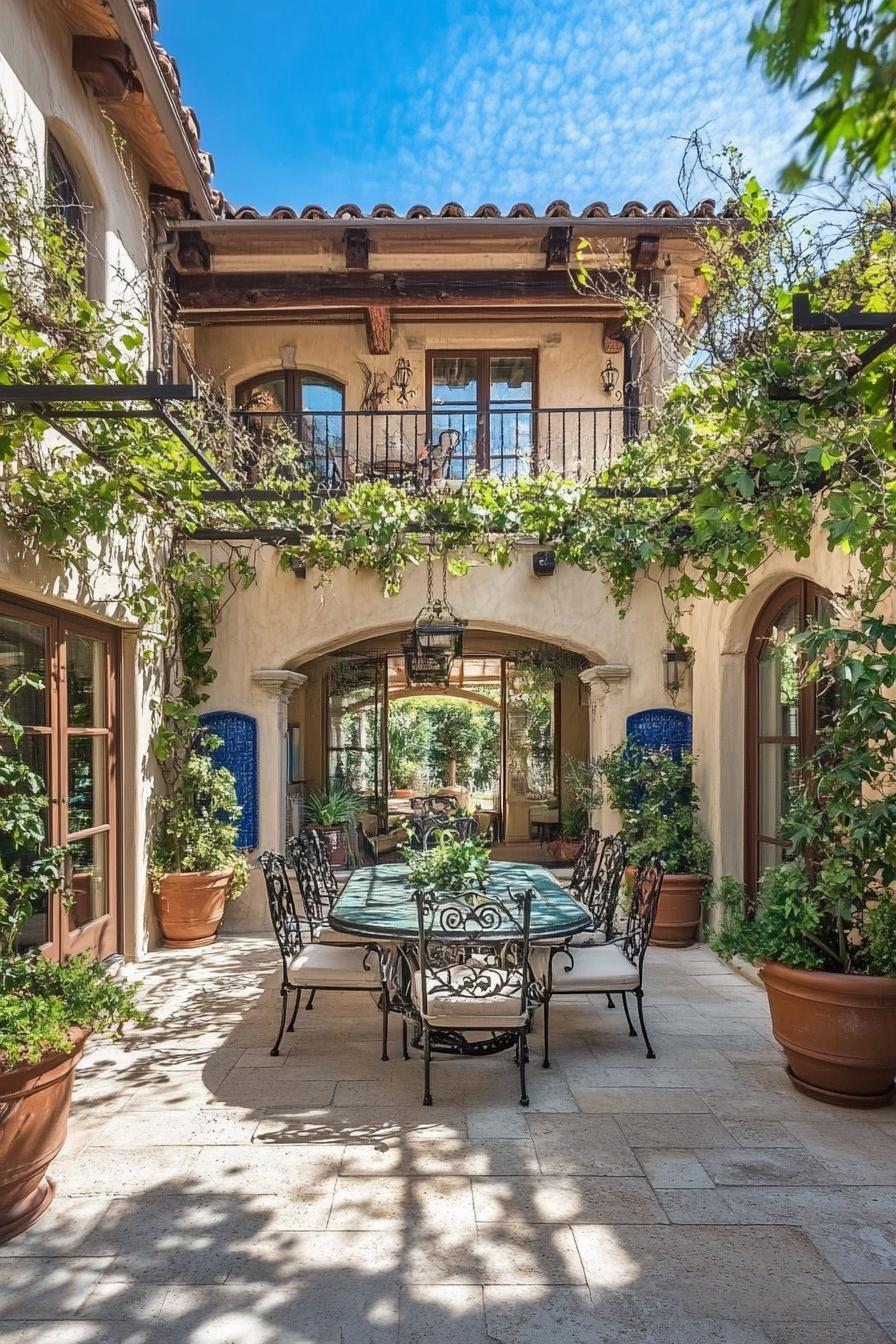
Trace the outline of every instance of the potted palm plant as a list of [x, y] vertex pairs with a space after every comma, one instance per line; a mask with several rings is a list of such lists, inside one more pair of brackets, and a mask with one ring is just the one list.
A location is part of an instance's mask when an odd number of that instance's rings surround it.
[[816, 683], [820, 729], [817, 750], [792, 778], [792, 803], [780, 826], [788, 846], [786, 860], [763, 873], [756, 904], [725, 920], [724, 948], [758, 963], [768, 996], [774, 1034], [787, 1056], [790, 1079], [801, 1092], [836, 1105], [877, 1106], [892, 1101], [896, 1071], [896, 895], [896, 625], [865, 617], [856, 629], [816, 628], [795, 637], [808, 678]]
[[345, 785], [334, 784], [328, 792], [310, 791], [305, 801], [305, 827], [317, 830], [321, 835], [329, 851], [333, 866], [344, 866], [348, 861], [349, 848], [348, 833], [357, 823], [360, 817], [362, 800], [355, 791]]
[[218, 742], [209, 736], [199, 740], [187, 756], [171, 792], [156, 801], [152, 870], [156, 907], [165, 946], [181, 948], [200, 947], [214, 941], [223, 918], [226, 899], [235, 899], [244, 889], [249, 874], [246, 857], [236, 849], [237, 824], [240, 814], [232, 772], [214, 765], [209, 753]]
[[63, 851], [46, 845], [44, 823], [46, 803], [42, 782], [20, 755], [23, 731], [10, 709], [16, 694], [23, 686], [40, 689], [40, 680], [30, 674], [11, 681], [0, 703], [0, 1243], [18, 1235], [38, 1219], [53, 1198], [54, 1187], [45, 1174], [65, 1141], [75, 1069], [89, 1034], [131, 1020], [146, 1021], [135, 1005], [134, 989], [117, 984], [98, 963], [81, 954], [61, 966], [23, 948], [33, 936], [36, 912], [47, 903], [61, 880]]
[[691, 946], [698, 936], [703, 896], [707, 885], [712, 850], [698, 828], [699, 797], [693, 779], [694, 756], [683, 752], [678, 759], [663, 750], [648, 750], [629, 740], [599, 759], [597, 767], [612, 806], [621, 814], [631, 867], [627, 875], [630, 881], [640, 861], [658, 854], [667, 866], [651, 940], [657, 946], [677, 948]]
[[562, 803], [559, 813], [559, 835], [547, 845], [549, 852], [554, 859], [564, 862], [575, 862], [581, 850], [584, 836], [588, 827], [590, 810], [599, 803], [599, 792], [597, 788], [597, 768], [595, 763], [581, 760], [567, 753], [563, 763], [563, 786]]

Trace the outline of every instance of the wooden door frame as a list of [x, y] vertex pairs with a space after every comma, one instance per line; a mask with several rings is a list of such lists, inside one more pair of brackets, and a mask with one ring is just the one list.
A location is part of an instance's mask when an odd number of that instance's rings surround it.
[[120, 952], [123, 927], [123, 885], [122, 881], [120, 740], [121, 732], [121, 633], [117, 626], [80, 614], [0, 590], [0, 614], [46, 627], [48, 640], [45, 691], [47, 698], [47, 726], [36, 734], [48, 737], [47, 771], [49, 843], [59, 843], [67, 833], [67, 778], [69, 726], [66, 721], [65, 640], [69, 631], [104, 641], [107, 647], [106, 690], [109, 754], [107, 766], [108, 852], [108, 882], [111, 888], [108, 911], [70, 934], [59, 892], [47, 902], [47, 941], [39, 947], [42, 954], [56, 961], [82, 950], [92, 950], [102, 959]]
[[[469, 348], [431, 349], [426, 350], [426, 388], [427, 436], [431, 443], [433, 436], [433, 416], [451, 414], [451, 406], [434, 408], [432, 398], [432, 373], [433, 361], [438, 358], [474, 358], [477, 362], [477, 391], [475, 413], [477, 423], [476, 464], [478, 470], [489, 470], [491, 452], [489, 410], [490, 371], [489, 362], [492, 358], [511, 357], [530, 357], [532, 361], [532, 381], [533, 451], [536, 437], [535, 429], [537, 412], [539, 408], [538, 348], [493, 348], [478, 346]], [[460, 408], [459, 414], [471, 414], [467, 408]]]
[[[785, 581], [770, 594], [753, 622], [746, 651], [745, 685], [744, 884], [750, 899], [755, 900], [760, 876], [758, 850], [760, 843], [775, 843], [773, 839], [759, 836], [759, 707], [758, 702], [760, 650], [757, 641], [764, 645], [769, 636], [769, 627], [774, 617], [796, 599], [798, 629], [803, 630], [818, 601], [828, 595], [825, 589], [808, 579], [797, 577]], [[797, 705], [797, 732], [795, 743], [798, 758], [803, 759], [812, 753], [816, 739], [815, 712], [815, 693], [812, 685], [800, 687]], [[763, 742], [787, 744], [794, 743], [793, 736], [763, 734]]]

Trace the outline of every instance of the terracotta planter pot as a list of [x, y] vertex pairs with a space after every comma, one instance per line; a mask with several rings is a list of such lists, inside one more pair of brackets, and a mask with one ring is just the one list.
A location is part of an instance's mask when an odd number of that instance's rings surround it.
[[168, 874], [161, 879], [156, 900], [156, 909], [162, 929], [164, 946], [182, 948], [200, 947], [214, 942], [223, 917], [225, 904], [233, 875], [231, 868], [207, 872]]
[[23, 1065], [0, 1073], [0, 1242], [5, 1242], [23, 1231], [38, 1219], [53, 1199], [56, 1187], [46, 1176], [47, 1170], [65, 1142], [75, 1068], [82, 1055], [87, 1033], [76, 1028], [71, 1034], [75, 1050], [67, 1056], [56, 1052], [33, 1065]]
[[329, 853], [330, 861], [334, 867], [345, 867], [348, 863], [348, 847], [346, 831], [344, 825], [326, 825], [312, 824], [308, 828], [316, 831], [320, 834]]
[[582, 848], [583, 841], [579, 838], [558, 837], [548, 843], [547, 848], [551, 856], [556, 860], [572, 863], [578, 858]]
[[788, 1073], [796, 1089], [818, 1100], [841, 1106], [872, 1107], [884, 1105], [893, 1100], [896, 1069], [896, 978], [852, 975], [794, 969], [769, 961], [760, 971], [768, 996], [774, 1034], [788, 1058]]
[[[706, 880], [703, 876], [688, 874], [667, 874], [664, 878], [653, 930], [650, 939], [652, 945], [669, 948], [683, 948], [691, 946], [697, 941], [702, 909], [701, 903]], [[626, 882], [630, 887], [634, 882], [637, 872], [636, 866], [628, 866], [625, 871]]]
[[392, 796], [401, 799], [409, 799], [415, 795], [415, 791], [411, 788], [394, 788], [392, 791]]

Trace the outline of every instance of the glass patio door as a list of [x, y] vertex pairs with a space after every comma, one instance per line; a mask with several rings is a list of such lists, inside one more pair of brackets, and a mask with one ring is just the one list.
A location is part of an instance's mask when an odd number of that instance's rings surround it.
[[[48, 802], [45, 827], [48, 843], [67, 846], [63, 887], [32, 914], [21, 939], [23, 947], [36, 947], [56, 960], [87, 950], [101, 959], [119, 951], [117, 859], [117, 632], [106, 627], [6, 601], [0, 603], [0, 693], [23, 673], [34, 673], [42, 683], [41, 689], [21, 688], [12, 700], [12, 714], [26, 728], [22, 746], [23, 758], [41, 779]], [[4, 840], [0, 836], [0, 854], [4, 855]]]
[[328, 788], [348, 787], [361, 796], [366, 810], [385, 820], [387, 800], [387, 659], [384, 654], [370, 657], [345, 657], [336, 659], [330, 673], [328, 695], [328, 717], [327, 768]]
[[508, 478], [529, 475], [531, 469], [535, 396], [535, 354], [530, 351], [498, 352], [464, 352], [431, 353], [429, 371], [430, 436], [436, 446], [446, 431], [458, 435], [445, 475], [452, 479], [464, 479], [477, 470]]

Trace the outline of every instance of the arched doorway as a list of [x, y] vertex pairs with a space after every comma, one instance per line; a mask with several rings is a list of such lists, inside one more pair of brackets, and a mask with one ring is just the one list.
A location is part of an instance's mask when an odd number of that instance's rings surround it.
[[509, 636], [479, 630], [466, 632], [463, 656], [455, 660], [448, 686], [421, 686], [407, 681], [400, 636], [385, 635], [324, 655], [300, 667], [309, 679], [299, 710], [305, 717], [299, 734], [306, 748], [302, 787], [316, 790], [340, 784], [363, 796], [367, 814], [375, 814], [385, 829], [417, 794], [453, 790], [470, 810], [489, 815], [493, 833], [510, 843], [527, 843], [547, 832], [546, 814], [559, 824], [563, 788], [562, 753], [586, 759], [589, 745], [589, 715], [577, 674], [587, 660], [546, 644], [538, 651]]
[[751, 633], [746, 657], [745, 796], [745, 882], [748, 892], [755, 894], [763, 870], [783, 862], [788, 853], [779, 828], [798, 780], [800, 764], [815, 750], [819, 725], [820, 700], [813, 685], [801, 685], [796, 651], [785, 643], [786, 637], [828, 617], [829, 599], [825, 591], [807, 579], [792, 579], [777, 589], [763, 606]]

